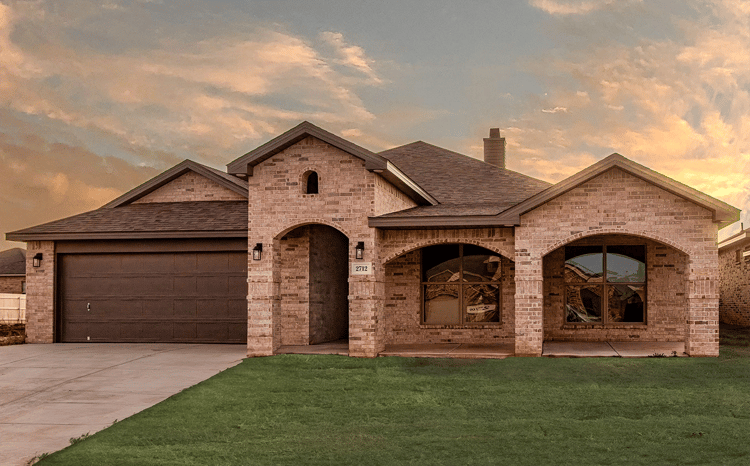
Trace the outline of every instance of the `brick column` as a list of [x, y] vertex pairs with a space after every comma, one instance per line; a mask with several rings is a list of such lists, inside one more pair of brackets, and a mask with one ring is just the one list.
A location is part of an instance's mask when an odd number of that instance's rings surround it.
[[691, 277], [688, 286], [688, 304], [687, 333], [685, 343], [685, 352], [692, 356], [706, 356], [715, 357], [719, 355], [719, 306], [718, 283], [717, 278], [701, 277]]
[[520, 356], [541, 356], [543, 341], [543, 285], [542, 262], [541, 257], [536, 257], [526, 249], [516, 249], [515, 266], [515, 355]]
[[[26, 305], [26, 343], [54, 343], [54, 309], [55, 301], [54, 297], [55, 253], [55, 244], [51, 241], [31, 241], [27, 243], [26, 266], [26, 282], [27, 286]], [[32, 262], [33, 258], [37, 253], [41, 253], [43, 257], [40, 267], [33, 267]]]
[[385, 293], [384, 274], [381, 267], [377, 267], [374, 275], [366, 276], [350, 276], [349, 283], [350, 290], [349, 301], [349, 355], [355, 357], [375, 357], [385, 349], [384, 327], [384, 297]]
[[278, 248], [278, 241], [268, 241], [263, 244], [262, 260], [258, 261], [252, 260], [252, 251], [254, 244], [249, 246], [248, 283], [248, 329], [247, 352], [248, 357], [273, 355], [275, 350], [280, 346], [279, 312], [280, 304], [280, 289], [279, 276], [280, 258]]

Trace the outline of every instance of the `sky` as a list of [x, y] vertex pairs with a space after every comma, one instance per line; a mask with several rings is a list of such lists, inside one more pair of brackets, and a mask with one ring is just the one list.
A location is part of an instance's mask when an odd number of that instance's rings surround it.
[[[750, 1], [736, 0], [529, 0], [505, 1], [381, 0], [377, 1], [325, 0], [104, 0], [0, 0], [0, 250], [25, 244], [5, 241], [5, 233], [97, 208], [187, 158], [221, 169], [229, 162], [305, 120], [375, 152], [420, 140], [481, 159], [483, 139], [497, 126], [507, 141], [507, 167], [555, 183], [615, 152], [743, 210], [742, 221], [750, 224], [750, 59]], [[740, 230], [739, 222], [720, 231], [720, 239]]]

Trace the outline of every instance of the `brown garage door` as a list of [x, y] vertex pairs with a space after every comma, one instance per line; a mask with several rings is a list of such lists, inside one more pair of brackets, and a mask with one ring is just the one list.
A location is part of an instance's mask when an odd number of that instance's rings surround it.
[[60, 340], [64, 342], [175, 342], [227, 343], [246, 343], [247, 315], [247, 276], [246, 272], [247, 254], [243, 252], [181, 252], [175, 253], [59, 254], [60, 312]]

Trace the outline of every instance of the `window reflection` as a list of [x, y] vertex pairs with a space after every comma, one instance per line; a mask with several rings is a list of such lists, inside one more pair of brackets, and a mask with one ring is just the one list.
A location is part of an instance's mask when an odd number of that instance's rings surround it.
[[602, 247], [582, 246], [566, 247], [565, 274], [565, 278], [567, 282], [574, 283], [584, 283], [601, 282], [603, 275], [603, 258]]
[[644, 312], [645, 287], [642, 285], [614, 285], [609, 287], [608, 306], [608, 312], [609, 320], [613, 322], [643, 322]]
[[607, 282], [645, 282], [646, 273], [645, 260], [645, 247], [641, 246], [609, 246], [607, 249]]
[[566, 286], [566, 322], [602, 322], [602, 311], [601, 286], [590, 285], [588, 286]]
[[423, 318], [424, 324], [448, 324], [500, 322], [500, 281], [502, 277], [502, 261], [500, 256], [487, 249], [476, 246], [451, 244], [427, 247], [422, 250], [422, 274], [424, 309]]
[[613, 323], [620, 322], [645, 323], [646, 279], [646, 247], [642, 245], [608, 245], [606, 246], [569, 246], [565, 248], [564, 280], [565, 284], [565, 321], [575, 323]]
[[459, 324], [459, 286], [455, 285], [425, 285], [424, 298], [424, 321], [428, 324]]

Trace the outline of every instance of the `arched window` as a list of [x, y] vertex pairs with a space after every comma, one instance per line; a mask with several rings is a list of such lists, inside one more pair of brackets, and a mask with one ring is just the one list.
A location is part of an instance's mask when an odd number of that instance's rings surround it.
[[501, 322], [501, 296], [502, 260], [500, 256], [489, 250], [474, 245], [447, 244], [426, 247], [422, 249], [423, 324], [467, 325]]
[[319, 194], [318, 181], [318, 176], [317, 172], [313, 171], [307, 171], [303, 176], [303, 194]]

